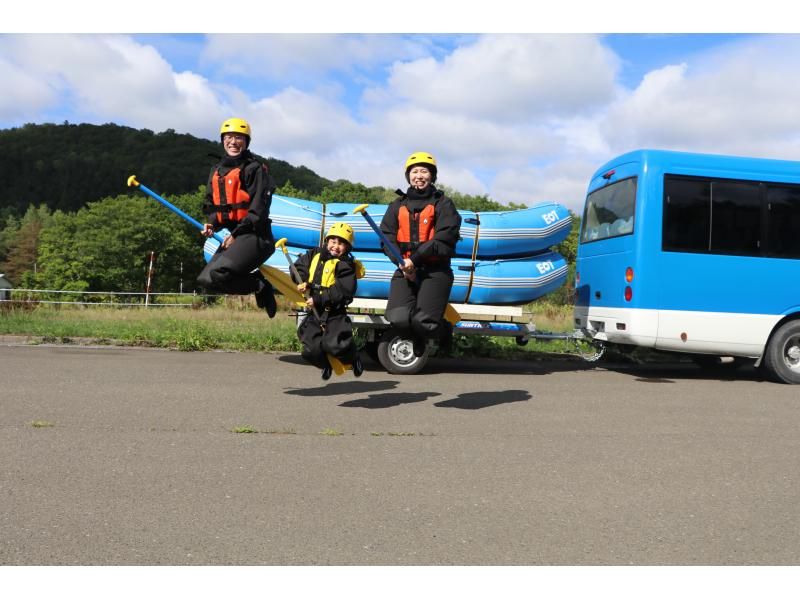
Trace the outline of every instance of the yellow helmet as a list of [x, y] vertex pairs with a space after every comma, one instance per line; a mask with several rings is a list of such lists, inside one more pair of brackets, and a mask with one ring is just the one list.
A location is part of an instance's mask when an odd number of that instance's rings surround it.
[[411, 168], [418, 165], [426, 166], [431, 171], [432, 177], [432, 182], [435, 182], [437, 175], [437, 167], [435, 158], [429, 152], [414, 152], [407, 158], [405, 165], [405, 175], [408, 182], [409, 178], [408, 174]]
[[251, 128], [246, 120], [239, 118], [229, 118], [223, 122], [220, 128], [220, 135], [221, 139], [226, 133], [239, 133], [245, 135], [248, 140], [248, 146], [251, 136]]
[[354, 238], [355, 238], [353, 229], [350, 224], [343, 222], [335, 222], [330, 227], [325, 237], [325, 240], [332, 236], [338, 237], [348, 242], [351, 247], [354, 245]]

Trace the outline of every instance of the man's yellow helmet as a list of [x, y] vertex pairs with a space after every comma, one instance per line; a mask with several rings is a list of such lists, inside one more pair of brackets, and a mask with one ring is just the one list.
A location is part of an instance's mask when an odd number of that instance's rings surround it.
[[325, 240], [332, 236], [338, 237], [347, 241], [352, 248], [354, 244], [354, 238], [355, 238], [353, 229], [350, 224], [343, 222], [335, 222], [330, 227], [325, 237]]
[[409, 178], [409, 172], [412, 167], [420, 165], [426, 167], [431, 171], [432, 177], [432, 182], [435, 182], [437, 175], [437, 166], [435, 158], [429, 152], [414, 152], [407, 158], [405, 165], [405, 175], [408, 182]]
[[238, 133], [246, 136], [249, 144], [251, 137], [251, 129], [249, 123], [243, 119], [239, 118], [229, 118], [223, 122], [220, 128], [220, 139], [227, 133]]

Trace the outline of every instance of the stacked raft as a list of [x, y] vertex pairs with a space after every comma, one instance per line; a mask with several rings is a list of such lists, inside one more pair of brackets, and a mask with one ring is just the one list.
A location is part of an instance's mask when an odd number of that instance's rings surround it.
[[[565, 239], [571, 230], [571, 214], [560, 204], [547, 202], [526, 209], [501, 212], [477, 212], [458, 210], [462, 218], [461, 238], [456, 247], [456, 257], [452, 259], [454, 281], [450, 302], [476, 304], [518, 305], [528, 303], [559, 288], [567, 278], [567, 263], [563, 257], [549, 248]], [[396, 268], [381, 250], [379, 238], [360, 215], [352, 213], [358, 203], [338, 203], [324, 204], [274, 194], [270, 212], [273, 236], [276, 240], [285, 237], [293, 260], [310, 248], [319, 246], [327, 229], [334, 222], [347, 222], [353, 227], [355, 234], [354, 256], [364, 264], [367, 275], [358, 282], [357, 297], [384, 299], [388, 297], [389, 282]], [[266, 263], [288, 274], [288, 263], [280, 250], [268, 259]], [[366, 210], [376, 222], [380, 222], [388, 206], [374, 203]], [[217, 248], [217, 242], [209, 238], [204, 248], [205, 259], [209, 260]]]

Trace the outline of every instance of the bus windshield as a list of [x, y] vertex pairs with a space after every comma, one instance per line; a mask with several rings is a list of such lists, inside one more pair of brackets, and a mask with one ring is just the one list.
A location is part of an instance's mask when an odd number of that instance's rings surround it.
[[587, 197], [584, 215], [582, 220], [581, 243], [594, 241], [631, 234], [634, 228], [634, 221], [636, 190], [636, 177], [630, 177], [608, 185], [590, 193]]

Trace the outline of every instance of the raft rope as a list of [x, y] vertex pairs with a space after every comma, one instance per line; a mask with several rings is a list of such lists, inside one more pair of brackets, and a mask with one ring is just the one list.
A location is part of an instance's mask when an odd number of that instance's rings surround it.
[[323, 216], [323, 218], [327, 215], [337, 218], [340, 218], [346, 216], [348, 212], [324, 212], [312, 209], [310, 207], [295, 203], [282, 196], [277, 196], [277, 195], [272, 197], [273, 199], [281, 201], [287, 204], [305, 211], [313, 213], [319, 215]]
[[[473, 245], [473, 249], [471, 259], [469, 282], [468, 281], [467, 291], [463, 303], [468, 303], [473, 283], [475, 272], [479, 239], [480, 219], [479, 215], [477, 212], [474, 219], [475, 229], [475, 233]], [[471, 219], [467, 219], [468, 223], [472, 224], [471, 220], [474, 220], [470, 218]]]

